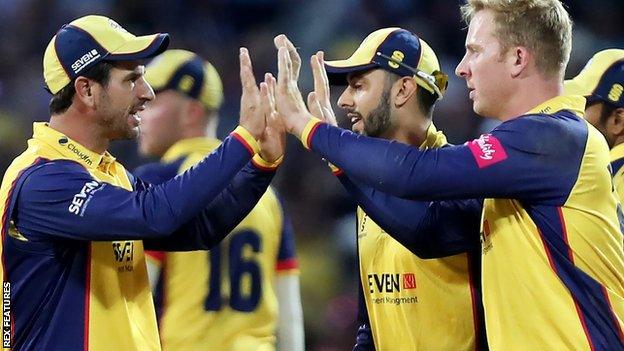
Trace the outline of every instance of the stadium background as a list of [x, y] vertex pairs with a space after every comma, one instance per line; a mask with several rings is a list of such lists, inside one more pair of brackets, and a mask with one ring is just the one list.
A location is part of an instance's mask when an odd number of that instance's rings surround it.
[[[312, 88], [308, 57], [318, 50], [325, 50], [327, 59], [343, 58], [350, 54], [367, 33], [382, 27], [398, 26], [411, 30], [429, 42], [436, 52], [444, 70], [451, 77], [448, 93], [435, 112], [435, 125], [445, 131], [451, 142], [460, 143], [492, 128], [496, 124], [473, 115], [464, 81], [454, 76], [453, 71], [463, 54], [464, 26], [460, 21], [457, 0], [338, 0], [188, 0], [184, 1], [112, 0], [0, 0], [0, 172], [4, 171], [12, 159], [24, 149], [26, 140], [31, 134], [31, 122], [49, 119], [47, 107], [50, 96], [43, 88], [42, 57], [46, 44], [61, 25], [85, 14], [103, 14], [111, 17], [134, 34], [169, 32], [172, 36], [172, 47], [196, 51], [211, 61], [219, 71], [224, 83], [225, 103], [221, 112], [220, 135], [224, 135], [236, 125], [240, 92], [237, 57], [239, 45], [250, 49], [257, 78], [267, 71], [276, 72], [276, 55], [271, 38], [280, 33], [286, 33], [300, 49], [303, 60], [300, 88], [306, 93]], [[296, 139], [289, 137], [287, 157], [274, 183], [284, 199], [295, 227], [298, 253], [300, 261], [307, 350], [349, 350], [355, 330], [357, 271], [355, 265], [354, 204], [318, 158], [305, 152]], [[575, 23], [572, 56], [566, 76], [575, 75], [594, 52], [609, 47], [624, 48], [624, 0], [572, 0], [565, 2]], [[137, 156], [135, 142], [117, 142], [110, 151], [130, 169], [146, 161]], [[333, 95], [334, 104], [341, 90], [336, 88]], [[336, 109], [342, 124], [346, 122], [343, 114]], [[370, 163], [364, 155], [352, 155]]]

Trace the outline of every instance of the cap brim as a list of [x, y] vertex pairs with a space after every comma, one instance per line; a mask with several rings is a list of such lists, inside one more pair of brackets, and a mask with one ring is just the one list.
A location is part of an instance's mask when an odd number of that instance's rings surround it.
[[106, 56], [105, 60], [113, 60], [117, 61], [122, 60], [137, 60], [151, 58], [165, 51], [169, 44], [169, 34], [165, 34], [160, 33], [156, 34], [136, 37], [128, 41], [118, 48], [112, 51]]
[[592, 91], [588, 87], [589, 85], [579, 81], [578, 79], [573, 79], [564, 81], [564, 95], [579, 95], [587, 97], [591, 95]]
[[330, 85], [348, 85], [347, 78], [349, 73], [359, 72], [368, 70], [379, 67], [376, 63], [357, 63], [352, 60], [345, 60], [325, 61], [325, 67]]

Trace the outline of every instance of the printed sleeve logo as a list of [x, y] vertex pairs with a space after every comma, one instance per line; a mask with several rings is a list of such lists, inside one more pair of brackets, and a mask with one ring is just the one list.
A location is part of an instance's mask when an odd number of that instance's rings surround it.
[[79, 193], [75, 194], [68, 208], [68, 211], [76, 215], [83, 216], [88, 204], [92, 198], [94, 193], [101, 189], [100, 183], [94, 180], [95, 181], [90, 181], [85, 184]]
[[477, 163], [479, 168], [487, 167], [507, 159], [506, 151], [498, 139], [494, 136], [490, 134], [484, 134], [478, 139], [466, 143], [467, 144]]

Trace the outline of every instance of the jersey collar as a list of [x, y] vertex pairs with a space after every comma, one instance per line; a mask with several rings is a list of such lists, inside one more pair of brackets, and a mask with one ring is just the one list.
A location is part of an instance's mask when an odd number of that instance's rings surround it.
[[437, 130], [437, 129], [433, 123], [431, 123], [427, 130], [426, 138], [423, 142], [419, 147], [421, 149], [439, 148], [447, 144], [447, 140], [443, 132]]
[[622, 144], [616, 145], [616, 146], [612, 148], [610, 152], [611, 162], [624, 158], [624, 143]]
[[100, 169], [107, 172], [116, 159], [106, 151], [105, 153], [101, 154], [92, 151], [88, 149], [74, 140], [59, 132], [50, 127], [48, 123], [44, 122], [35, 122], [33, 125], [33, 139], [39, 140], [43, 142], [53, 149], [57, 151], [66, 158], [80, 163], [87, 168], [94, 169]]
[[220, 145], [221, 141], [213, 138], [199, 137], [195, 138], [182, 139], [172, 145], [162, 157], [162, 162], [170, 162], [194, 152], [200, 152], [206, 154], [208, 154]]
[[586, 100], [583, 96], [577, 95], [560, 95], [544, 102], [527, 112], [527, 114], [552, 114], [562, 110], [568, 110], [576, 114], [580, 117], [584, 117], [584, 113]]

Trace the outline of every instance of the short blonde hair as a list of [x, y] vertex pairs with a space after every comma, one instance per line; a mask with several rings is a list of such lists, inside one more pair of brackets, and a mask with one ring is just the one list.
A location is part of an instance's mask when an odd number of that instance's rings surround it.
[[525, 46], [535, 55], [537, 68], [548, 78], [555, 76], [562, 79], [570, 56], [572, 31], [572, 21], [568, 13], [559, 0], [467, 0], [467, 3], [461, 6], [461, 12], [464, 20], [468, 25], [475, 14], [482, 10], [490, 10], [494, 12], [496, 28], [495, 35], [502, 46], [501, 55], [513, 46]]

